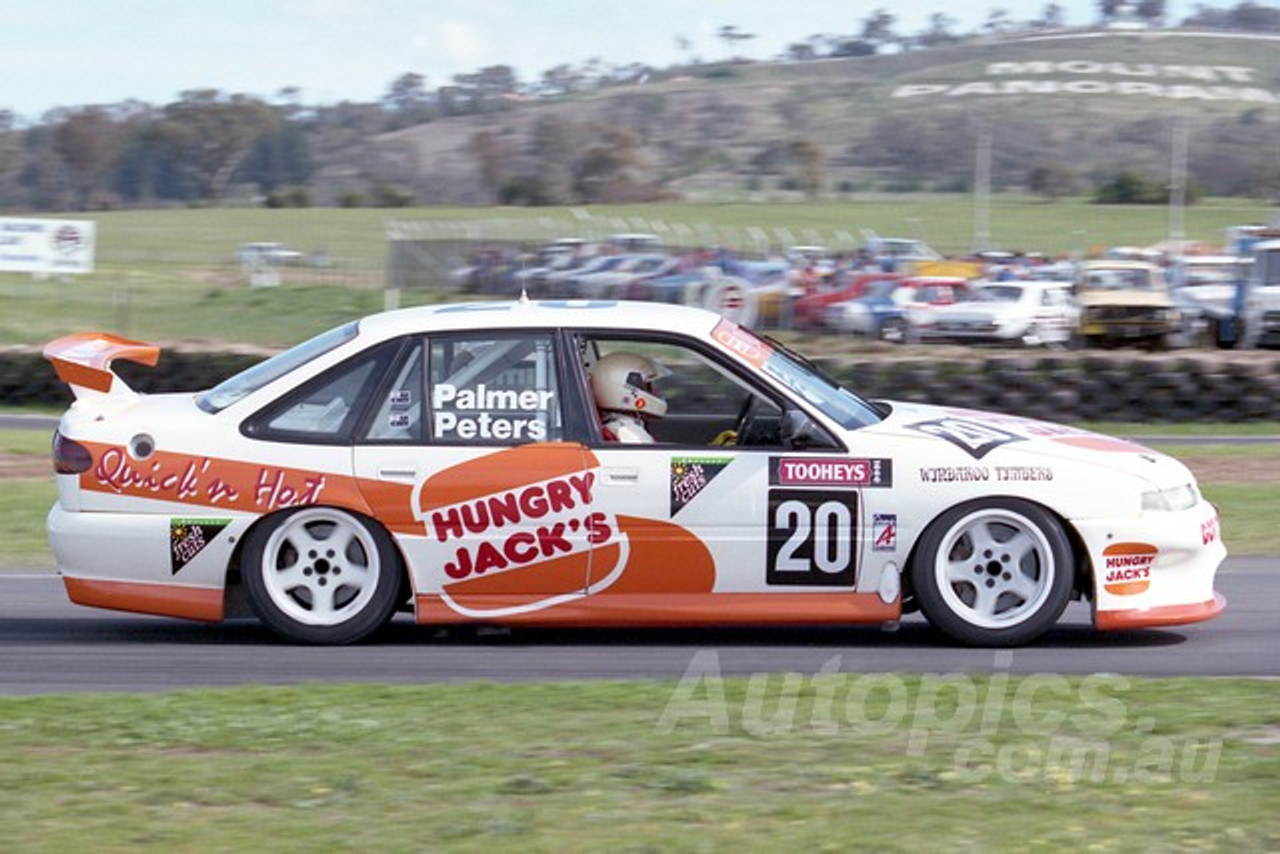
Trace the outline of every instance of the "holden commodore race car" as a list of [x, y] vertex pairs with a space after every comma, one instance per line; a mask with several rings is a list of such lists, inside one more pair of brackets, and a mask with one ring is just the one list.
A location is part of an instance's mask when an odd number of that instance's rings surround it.
[[[422, 625], [487, 624], [626, 626], [829, 624], [890, 624], [917, 608], [937, 629], [962, 644], [1004, 646], [1030, 642], [1054, 625], [1072, 598], [1089, 600], [1098, 630], [1172, 625], [1209, 619], [1225, 607], [1212, 582], [1225, 553], [1217, 514], [1183, 464], [1141, 446], [1064, 426], [976, 411], [862, 399], [795, 353], [715, 313], [692, 307], [606, 301], [533, 302], [522, 300], [400, 309], [345, 323], [197, 394], [138, 394], [111, 369], [115, 359], [155, 365], [159, 348], [101, 333], [73, 335], [50, 343], [44, 353], [77, 396], [53, 437], [58, 499], [48, 516], [48, 536], [70, 599], [84, 605], [208, 621], [254, 615], [287, 640], [334, 644], [360, 641], [405, 609]], [[597, 402], [624, 407], [648, 430], [644, 444], [609, 441]], [[647, 368], [624, 375], [614, 401], [601, 396], [593, 369], [616, 352]]]

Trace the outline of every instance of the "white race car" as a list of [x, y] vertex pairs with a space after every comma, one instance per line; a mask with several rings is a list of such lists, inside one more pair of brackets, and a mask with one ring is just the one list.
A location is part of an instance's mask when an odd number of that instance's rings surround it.
[[[198, 394], [137, 394], [110, 369], [116, 358], [155, 364], [159, 348], [98, 333], [70, 336], [48, 344], [45, 353], [77, 396], [54, 436], [59, 499], [47, 519], [50, 541], [71, 600], [85, 605], [211, 621], [250, 613], [295, 642], [344, 643], [363, 639], [405, 608], [422, 624], [489, 623], [630, 626], [890, 623], [916, 607], [944, 634], [965, 644], [1003, 646], [1030, 642], [1054, 625], [1071, 598], [1088, 598], [1099, 630], [1171, 625], [1209, 619], [1225, 607], [1212, 585], [1224, 552], [1217, 514], [1183, 464], [1141, 446], [1064, 426], [980, 412], [860, 399], [800, 357], [709, 311], [656, 303], [518, 301], [415, 308], [375, 315], [328, 331]], [[665, 369], [643, 400], [665, 399], [665, 418], [646, 417], [651, 444], [608, 442], [591, 394], [590, 369], [605, 355], [621, 351]], [[633, 392], [645, 379], [625, 377]]]

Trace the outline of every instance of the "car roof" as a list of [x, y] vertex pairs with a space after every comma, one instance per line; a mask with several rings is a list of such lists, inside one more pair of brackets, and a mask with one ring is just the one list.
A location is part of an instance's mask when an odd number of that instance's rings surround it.
[[367, 316], [360, 321], [362, 335], [386, 338], [415, 332], [481, 329], [552, 329], [564, 327], [603, 327], [634, 331], [670, 331], [704, 338], [721, 319], [720, 315], [700, 308], [649, 302], [601, 300], [515, 300], [446, 304], [406, 308]]

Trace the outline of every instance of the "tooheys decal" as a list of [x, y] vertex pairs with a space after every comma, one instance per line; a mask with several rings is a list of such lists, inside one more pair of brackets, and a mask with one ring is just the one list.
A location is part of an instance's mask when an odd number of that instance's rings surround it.
[[729, 458], [711, 457], [677, 457], [672, 459], [670, 479], [671, 488], [670, 511], [672, 516], [689, 503], [718, 475], [733, 461]]
[[770, 486], [891, 487], [893, 483], [893, 464], [891, 459], [852, 459], [835, 457], [775, 458], [770, 459]]
[[180, 518], [170, 520], [170, 546], [171, 572], [175, 575], [191, 561], [231, 523], [229, 519]]

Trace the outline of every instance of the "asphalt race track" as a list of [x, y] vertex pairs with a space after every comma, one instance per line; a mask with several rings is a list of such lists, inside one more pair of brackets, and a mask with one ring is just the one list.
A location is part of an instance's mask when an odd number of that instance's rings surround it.
[[1183, 627], [1104, 634], [1092, 631], [1085, 606], [1072, 605], [1060, 626], [1034, 646], [1008, 651], [965, 649], [951, 646], [915, 616], [891, 632], [876, 627], [706, 630], [432, 630], [400, 618], [372, 642], [340, 649], [283, 644], [252, 620], [212, 625], [99, 611], [69, 604], [57, 577], [48, 573], [0, 573], [0, 695], [97, 691], [154, 691], [206, 686], [319, 682], [425, 683], [429, 682], [681, 678], [699, 652], [713, 651], [722, 676], [791, 671], [812, 674], [822, 671], [948, 673], [1116, 673], [1134, 676], [1280, 676], [1280, 558], [1229, 558], [1218, 578], [1218, 589], [1229, 598], [1228, 611], [1214, 621]]

